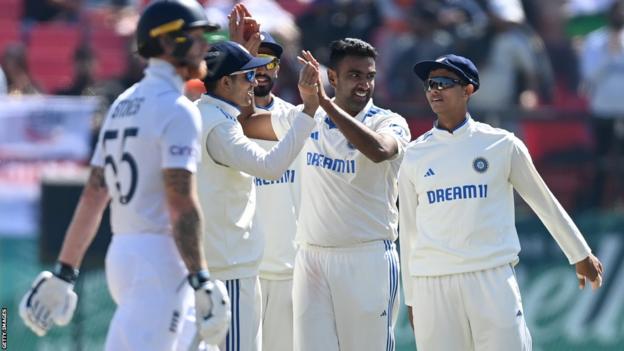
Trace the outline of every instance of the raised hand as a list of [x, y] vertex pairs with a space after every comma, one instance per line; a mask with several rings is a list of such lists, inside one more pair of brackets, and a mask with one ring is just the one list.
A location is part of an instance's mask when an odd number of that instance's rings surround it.
[[585, 287], [587, 278], [591, 283], [593, 290], [598, 289], [602, 284], [603, 267], [601, 263], [598, 258], [591, 254], [588, 257], [579, 262], [575, 264], [577, 277], [579, 281], [579, 288], [582, 289]]
[[299, 92], [304, 104], [304, 109], [315, 110], [318, 108], [319, 103], [318, 96], [318, 92], [320, 79], [320, 75], [318, 67], [318, 62], [316, 66], [311, 60], [305, 58], [312, 56], [306, 51], [302, 51], [302, 55], [297, 57], [298, 61], [304, 65], [300, 71], [298, 84]]
[[312, 52], [304, 50], [303, 52], [302, 50], [302, 57], [301, 59], [305, 61], [310, 63], [319, 72], [317, 84], [318, 84], [317, 94], [321, 100], [329, 100], [329, 98], [326, 93], [323, 86], [320, 75], [320, 65], [319, 63], [311, 53]]
[[229, 22], [228, 24], [230, 36], [230, 40], [237, 42], [245, 47], [252, 55], [256, 55], [261, 42], [260, 32], [260, 24], [252, 16], [245, 6], [239, 3], [240, 4], [236, 4], [228, 16]]

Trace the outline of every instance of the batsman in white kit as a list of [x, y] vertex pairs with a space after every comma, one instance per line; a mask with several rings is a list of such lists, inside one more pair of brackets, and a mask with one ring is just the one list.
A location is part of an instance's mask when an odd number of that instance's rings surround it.
[[54, 272], [41, 272], [21, 302], [20, 314], [27, 326], [42, 337], [53, 324], [66, 325], [71, 319], [78, 300], [73, 288], [81, 261], [96, 232], [106, 205], [110, 202], [113, 238], [106, 255], [106, 274], [109, 290], [117, 306], [107, 334], [105, 350], [112, 351], [161, 350], [165, 351], [184, 350], [180, 337], [186, 311], [195, 304], [197, 329], [201, 339], [213, 345], [225, 336], [230, 318], [229, 298], [223, 282], [210, 279], [202, 245], [202, 216], [196, 192], [195, 174], [200, 156], [201, 117], [198, 110], [183, 94], [184, 80], [204, 77], [206, 68], [203, 58], [209, 46], [204, 37], [205, 31], [217, 29], [206, 18], [202, 7], [194, 0], [155, 1], [146, 8], [138, 23], [137, 40], [139, 54], [149, 60], [143, 79], [120, 95], [112, 105], [103, 124], [91, 163], [92, 170], [65, 238]]
[[[316, 111], [315, 118], [316, 125], [302, 151], [301, 182], [301, 202], [296, 239], [299, 246], [296, 256], [293, 281], [294, 337], [294, 351], [319, 350], [330, 351], [395, 350], [394, 329], [398, 307], [398, 283], [399, 275], [398, 258], [394, 242], [397, 237], [398, 212], [396, 207], [397, 191], [397, 176], [404, 149], [411, 137], [405, 119], [392, 111], [375, 106], [372, 101], [376, 71], [375, 65], [376, 51], [370, 44], [358, 39], [346, 38], [331, 43], [328, 78], [335, 91], [335, 99], [329, 99], [319, 83], [319, 101], [321, 108]], [[262, 139], [281, 139], [291, 126], [290, 119], [276, 116], [251, 118], [244, 123], [246, 135]], [[309, 52], [303, 57], [318, 67], [318, 63]]]
[[[256, 190], [256, 210], [251, 231], [251, 236], [262, 236], [265, 240], [264, 253], [259, 269], [262, 298], [262, 338], [263, 350], [282, 351], [293, 351], [293, 326], [292, 283], [296, 246], [294, 241], [296, 232], [299, 201], [300, 171], [301, 153], [293, 162], [278, 180], [270, 180], [256, 177], [254, 181]], [[269, 111], [273, 114], [288, 118], [295, 106], [276, 96], [272, 91], [275, 81], [278, 77], [280, 60], [283, 50], [282, 46], [267, 32], [262, 32], [258, 56], [271, 58], [271, 62], [265, 66], [257, 68], [256, 77], [258, 84], [254, 89], [254, 103], [257, 111]], [[276, 141], [253, 140], [267, 151], [275, 145]]]
[[[310, 64], [305, 65], [300, 74], [299, 89], [305, 106], [303, 111], [294, 111], [293, 127], [280, 142], [267, 151], [246, 137], [237, 119], [241, 107], [250, 107], [253, 103], [253, 90], [257, 83], [255, 76], [257, 67], [263, 67], [272, 62], [274, 58], [253, 56], [240, 44], [230, 41], [213, 45], [207, 56], [208, 67], [211, 72], [204, 80], [207, 93], [197, 101], [203, 119], [202, 146], [203, 159], [198, 172], [200, 200], [207, 218], [204, 230], [207, 256], [212, 275], [225, 281], [232, 304], [232, 319], [228, 334], [220, 346], [222, 351], [252, 351], [261, 349], [261, 308], [262, 304], [259, 280], [259, 266], [263, 255], [264, 241], [260, 233], [252, 232], [252, 221], [256, 207], [254, 176], [265, 179], [279, 180], [298, 154], [314, 126], [313, 113], [319, 107], [315, 83], [318, 78], [318, 70]], [[257, 40], [259, 45], [261, 39], [259, 33], [249, 41]]]
[[479, 87], [478, 70], [468, 58], [447, 54], [433, 61], [418, 62], [413, 70], [423, 80], [428, 102], [437, 117], [434, 127], [408, 146], [399, 175], [400, 228], [402, 275], [406, 303], [412, 320], [418, 351], [440, 351], [473, 350], [478, 351], [531, 350], [532, 344], [513, 267], [517, 263], [520, 247], [514, 221], [514, 189], [529, 204], [560, 246], [571, 264], [575, 265], [580, 288], [589, 279], [594, 289], [601, 286], [603, 269], [599, 260], [594, 256], [579, 230], [540, 177], [523, 142], [511, 133], [473, 120], [467, 111], [468, 99]]

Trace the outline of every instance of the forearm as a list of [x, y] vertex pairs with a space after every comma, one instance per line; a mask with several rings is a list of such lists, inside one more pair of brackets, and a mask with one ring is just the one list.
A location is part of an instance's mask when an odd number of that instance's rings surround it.
[[103, 171], [101, 168], [94, 168], [91, 172], [89, 179], [84, 189], [65, 237], [61, 251], [59, 255], [58, 260], [75, 268], [79, 268], [81, 264], [86, 251], [96, 235], [103, 213], [109, 200], [104, 180]]
[[564, 252], [571, 264], [579, 261], [588, 256], [591, 251], [583, 236], [568, 214], [551, 192], [537, 171], [530, 158], [526, 149], [524, 147], [514, 150], [511, 163], [511, 174], [510, 179], [511, 183], [519, 194], [530, 206], [544, 224], [550, 233]]
[[199, 202], [196, 196], [197, 190], [195, 178], [194, 174], [184, 169], [166, 169], [163, 173], [168, 207], [173, 231], [173, 236], [180, 255], [190, 273], [195, 273], [201, 270], [207, 269], [207, 264], [205, 258], [203, 244], [203, 220], [200, 207]]
[[320, 105], [350, 143], [357, 149], [373, 162], [380, 162], [392, 158], [398, 151], [398, 147], [396, 142], [393, 138], [382, 135], [372, 130], [340, 108], [334, 102], [329, 99], [321, 99]]
[[202, 217], [200, 211], [198, 210], [199, 206], [192, 206], [179, 212], [177, 218], [172, 218], [173, 235], [178, 249], [187, 269], [191, 273], [195, 273], [201, 270], [207, 269], [203, 247], [202, 232]]
[[300, 151], [308, 137], [314, 125], [314, 119], [301, 114], [295, 118], [291, 128], [282, 140], [267, 152], [254, 142], [245, 137], [237, 126], [224, 124], [216, 127], [208, 136], [207, 145], [210, 156], [219, 163], [258, 177], [269, 179], [277, 179], [282, 175]]

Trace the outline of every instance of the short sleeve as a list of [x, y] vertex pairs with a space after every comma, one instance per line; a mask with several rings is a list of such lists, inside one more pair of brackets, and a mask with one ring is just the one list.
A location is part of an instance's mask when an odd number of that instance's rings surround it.
[[398, 154], [402, 154], [405, 148], [411, 139], [411, 135], [408, 124], [404, 118], [397, 114], [392, 114], [381, 121], [377, 126], [375, 130], [377, 133], [390, 135], [397, 140], [399, 150]]
[[201, 119], [198, 111], [191, 109], [182, 112], [177, 116], [171, 119], [165, 127], [161, 136], [161, 156], [162, 162], [161, 166], [163, 169], [170, 168], [179, 168], [188, 170], [192, 172], [196, 172], [197, 166], [201, 159], [200, 138], [201, 140]]
[[104, 167], [104, 157], [102, 147], [102, 135], [105, 128], [104, 129], [105, 124], [103, 124], [101, 129], [100, 130], [97, 143], [96, 144], [94, 152], [91, 159], [90, 164], [95, 167]]

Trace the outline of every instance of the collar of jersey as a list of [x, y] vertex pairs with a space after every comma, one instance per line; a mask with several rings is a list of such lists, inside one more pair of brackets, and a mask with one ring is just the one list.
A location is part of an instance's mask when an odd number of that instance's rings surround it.
[[370, 98], [365, 106], [354, 118], [356, 118], [358, 121], [363, 122], [368, 112], [371, 108], [373, 105], [373, 100], [371, 97], [371, 100]]
[[177, 91], [183, 92], [184, 88], [184, 82], [180, 76], [177, 73], [174, 66], [168, 62], [160, 59], [154, 58], [150, 58], [148, 61], [148, 65], [145, 71], [146, 76], [152, 76], [163, 80], [171, 84]]
[[240, 111], [236, 105], [232, 102], [222, 98], [212, 95], [206, 93], [201, 96], [201, 101], [207, 103], [218, 106], [220, 108], [225, 112], [231, 116], [235, 118], [240, 114]]
[[452, 131], [452, 133], [444, 129], [437, 127], [437, 120], [434, 124], [433, 133], [438, 137], [444, 139], [452, 140], [456, 140], [463, 137], [468, 134], [469, 130], [471, 129], [474, 124], [474, 120], [471, 118], [470, 114], [467, 114], [464, 121]]
[[255, 105], [256, 108], [261, 109], [266, 111], [270, 111], [272, 110], [275, 103], [275, 97], [272, 93], [271, 95], [271, 101], [268, 105], [264, 106], [261, 106]]

